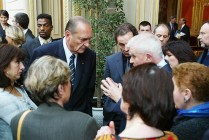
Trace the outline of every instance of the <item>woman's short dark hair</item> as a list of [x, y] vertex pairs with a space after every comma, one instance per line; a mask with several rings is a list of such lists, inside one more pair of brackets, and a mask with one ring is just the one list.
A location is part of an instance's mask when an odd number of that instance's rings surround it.
[[165, 52], [170, 51], [177, 59], [179, 63], [192, 62], [196, 62], [197, 60], [197, 59], [192, 49], [187, 42], [183, 41], [184, 40], [181, 40], [177, 41], [172, 41], [167, 43], [164, 48], [164, 53], [167, 53]]
[[9, 18], [9, 13], [5, 10], [1, 10], [0, 13], [0, 15], [7, 16], [5, 17]]
[[23, 61], [25, 56], [24, 52], [19, 48], [8, 44], [2, 44], [0, 47], [0, 87], [3, 88], [7, 87], [7, 86], [11, 85], [11, 80], [6, 76], [4, 71], [9, 65], [12, 60], [17, 59], [17, 61]]
[[172, 79], [168, 73], [163, 69], [159, 69], [155, 64], [151, 63], [147, 63], [135, 67], [125, 74], [125, 75], [123, 79], [123, 90], [122, 94], [123, 100], [129, 104], [129, 115], [131, 120], [135, 114], [139, 115], [144, 122], [146, 124], [150, 126], [155, 127], [159, 129], [163, 129], [166, 127], [173, 117], [174, 106], [173, 99], [173, 84]]

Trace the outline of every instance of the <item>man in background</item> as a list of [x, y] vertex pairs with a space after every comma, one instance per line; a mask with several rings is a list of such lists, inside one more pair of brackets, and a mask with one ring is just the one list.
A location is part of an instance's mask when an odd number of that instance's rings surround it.
[[138, 29], [139, 32], [152, 32], [151, 25], [148, 21], [143, 21], [141, 22], [140, 23]]
[[[129, 23], [125, 23], [117, 27], [114, 35], [115, 41], [117, 45], [117, 47], [119, 47], [121, 51], [115, 54], [108, 56], [107, 56], [105, 65], [104, 78], [105, 79], [109, 77], [110, 78], [115, 82], [118, 83], [122, 83], [122, 78], [125, 73], [126, 72], [130, 69], [131, 65], [130, 62], [130, 58], [129, 51], [126, 46], [126, 45], [130, 39], [134, 36], [138, 34], [138, 33], [137, 29], [131, 24]], [[120, 127], [121, 125], [125, 125], [126, 124], [121, 124], [121, 119], [125, 119], [125, 117], [123, 116], [118, 115], [117, 113], [113, 112], [113, 110], [115, 106], [115, 102], [110, 98], [106, 96], [103, 96], [104, 100], [103, 114], [104, 116], [103, 121], [103, 125], [108, 125], [110, 121], [114, 121], [117, 135], [120, 131], [121, 133]]]
[[51, 35], [51, 33], [53, 29], [52, 20], [51, 15], [45, 14], [41, 14], [37, 16], [37, 28], [39, 35], [35, 38], [26, 43], [22, 46], [22, 48], [26, 55], [23, 63], [24, 63], [25, 68], [26, 72], [30, 65], [30, 62], [33, 52], [34, 49], [44, 44], [45, 44], [49, 43], [53, 41]]
[[13, 23], [14, 25], [20, 27], [22, 30], [23, 28], [23, 30], [25, 37], [25, 41], [28, 42], [32, 40], [34, 38], [35, 38], [31, 30], [28, 28], [29, 24], [29, 18], [27, 14], [25, 13], [16, 13], [14, 16]]
[[205, 48], [204, 49], [204, 51], [200, 56], [198, 60], [198, 62], [205, 65], [209, 67], [209, 55], [208, 51], [209, 47], [209, 20], [205, 22], [202, 26], [200, 30], [200, 32], [198, 38], [200, 42], [201, 47]]
[[169, 40], [170, 36], [170, 32], [169, 28], [166, 24], [162, 23], [157, 25], [156, 26], [153, 32], [156, 37], [160, 40], [162, 49], [163, 49], [163, 47]]
[[180, 28], [181, 26], [179, 33], [180, 31], [180, 36], [177, 38], [183, 40], [187, 42], [191, 41], [190, 40], [190, 30], [188, 26], [186, 24], [186, 19], [185, 18], [181, 18], [179, 21]]
[[178, 30], [178, 24], [176, 22], [176, 16], [171, 16], [170, 19], [170, 23], [169, 21], [168, 25], [170, 29], [170, 39], [171, 41], [176, 40], [176, 39], [175, 35], [177, 30]]

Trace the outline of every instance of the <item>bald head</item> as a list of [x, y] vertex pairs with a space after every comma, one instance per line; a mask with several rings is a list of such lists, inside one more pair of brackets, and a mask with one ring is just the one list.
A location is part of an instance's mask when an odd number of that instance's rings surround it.
[[85, 24], [89, 26], [91, 26], [89, 22], [88, 23], [88, 19], [87, 21], [84, 17], [80, 16], [75, 16], [71, 18], [70, 19], [66, 25], [65, 31], [68, 30], [73, 33], [74, 33], [79, 23]]
[[170, 37], [170, 29], [169, 28], [166, 24], [162, 23], [164, 24], [159, 24], [155, 27], [154, 31], [154, 35], [160, 40], [161, 44], [161, 46], [164, 46], [168, 41]]

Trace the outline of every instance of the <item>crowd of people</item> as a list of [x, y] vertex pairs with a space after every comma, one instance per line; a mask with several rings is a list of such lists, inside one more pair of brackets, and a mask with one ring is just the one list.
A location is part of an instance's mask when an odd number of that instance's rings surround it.
[[113, 36], [115, 40], [116, 45], [121, 51], [106, 57], [104, 76], [100, 86], [103, 94], [104, 103], [103, 110], [103, 126], [100, 128], [92, 114], [92, 101], [95, 89], [96, 71], [96, 53], [90, 49], [90, 41], [93, 35], [92, 27], [88, 20], [80, 16], [75, 16], [70, 18], [66, 25], [64, 37], [59, 39], [53, 39], [51, 35], [53, 28], [52, 17], [48, 14], [39, 14], [37, 17], [37, 26], [38, 34], [36, 38], [28, 27], [29, 23], [29, 16], [25, 13], [16, 13], [13, 19], [13, 25], [8, 24], [9, 14], [6, 10], [0, 10], [0, 122], [0, 140], [7, 140], [19, 139], [26, 140], [44, 140], [48, 139], [53, 140], [58, 139], [65, 140], [69, 139], [84, 140], [112, 140], [119, 139], [126, 140], [133, 139], [180, 140], [196, 140], [207, 139], [209, 132], [209, 92], [209, 21], [206, 21], [201, 27], [198, 38], [200, 43], [204, 50], [198, 59], [189, 44], [190, 34], [185, 18], [181, 18], [178, 26], [175, 16], [171, 16], [169, 23], [161, 23], [155, 26], [153, 30], [151, 24], [147, 21], [142, 21], [139, 25], [138, 29], [130, 23], [124, 23], [118, 26]]

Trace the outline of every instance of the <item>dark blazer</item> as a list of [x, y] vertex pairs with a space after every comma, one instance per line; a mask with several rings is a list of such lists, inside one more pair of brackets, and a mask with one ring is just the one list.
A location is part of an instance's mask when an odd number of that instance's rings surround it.
[[5, 29], [4, 31], [2, 27], [0, 23], [0, 44], [3, 43], [7, 43], [5, 32]]
[[[62, 107], [55, 103], [53, 103], [53, 104], [49, 106], [50, 105], [44, 104], [40, 105], [38, 109], [31, 112], [25, 117], [22, 127], [21, 134], [21, 140], [92, 140], [95, 138], [98, 128], [98, 126], [95, 119], [86, 114], [80, 112], [74, 111], [67, 111], [62, 108]], [[22, 113], [20, 113], [12, 119], [11, 126], [12, 131], [13, 135], [13, 139], [16, 140], [18, 122]]]
[[25, 41], [28, 42], [35, 38], [35, 37], [30, 29], [28, 29], [25, 35]]
[[163, 69], [168, 72], [168, 73], [172, 78], [172, 70], [169, 64], [166, 62], [167, 64], [162, 67], [161, 69]]
[[[65, 109], [70, 110], [74, 110], [79, 111], [92, 115], [92, 101], [94, 93], [95, 88], [96, 70], [96, 53], [91, 50], [88, 48], [86, 48], [85, 52], [77, 55], [77, 59], [75, 77], [75, 83], [72, 90], [70, 99], [65, 105]], [[32, 62], [36, 59], [42, 56], [47, 55], [53, 56], [67, 62], [64, 50], [63, 43], [63, 39], [61, 39], [42, 46], [35, 49], [34, 49], [31, 61]]]
[[[176, 116], [173, 121], [174, 122], [172, 127], [170, 131], [171, 131], [177, 136], [179, 140], [202, 140], [203, 136], [205, 132], [205, 131], [209, 129], [209, 118], [207, 117], [190, 117], [180, 116]], [[206, 139], [208, 140], [208, 138]]]
[[209, 138], [209, 129], [204, 133], [203, 138], [202, 140], [208, 140]]
[[[104, 74], [104, 78], [111, 77], [114, 82], [118, 83], [122, 83], [122, 78], [124, 74], [123, 61], [122, 54], [123, 56], [122, 52], [118, 52], [118, 53], [111, 55], [106, 58], [105, 69]], [[110, 121], [114, 121], [117, 134], [120, 131], [121, 117], [124, 117], [120, 115], [119, 115], [113, 111], [116, 104], [111, 98], [104, 96], [102, 97], [106, 98], [104, 102], [103, 111], [103, 117], [104, 115], [103, 121], [103, 125], [108, 125]]]
[[176, 40], [175, 35], [175, 34], [178, 29], [178, 24], [176, 23], [173, 24], [173, 29], [172, 29], [169, 21], [168, 25], [170, 29], [170, 40]]
[[27, 71], [30, 65], [30, 60], [32, 56], [33, 50], [38, 47], [41, 46], [40, 42], [38, 37], [37, 37], [33, 39], [28, 42], [26, 42], [26, 43], [22, 45], [22, 48], [25, 54], [25, 58], [23, 62], [24, 66], [25, 66], [25, 70]]
[[[197, 61], [198, 63], [202, 64], [206, 65], [204, 63], [203, 63], [206, 57], [207, 57], [208, 49], [204, 49], [204, 50], [200, 56]], [[209, 66], [209, 65], [207, 65], [205, 66]], [[208, 61], [208, 63], [209, 63], [209, 62]]]
[[179, 31], [185, 33], [185, 35], [180, 37], [182, 38], [181, 39], [187, 42], [191, 41], [190, 40], [190, 30], [188, 26], [186, 25]]

